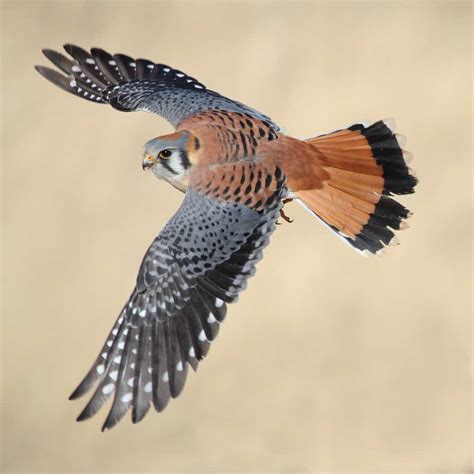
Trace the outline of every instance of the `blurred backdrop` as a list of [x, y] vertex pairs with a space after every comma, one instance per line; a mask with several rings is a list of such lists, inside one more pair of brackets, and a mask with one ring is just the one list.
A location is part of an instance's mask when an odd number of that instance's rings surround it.
[[[471, 5], [458, 3], [180, 2], [13, 2], [2, 2], [3, 180], [3, 335], [2, 471], [85, 472], [419, 472], [467, 472], [471, 465], [470, 295], [471, 281]], [[47, 64], [39, 49], [60, 47], [67, 42], [148, 58], [182, 69], [215, 90], [262, 110], [294, 136], [313, 136], [360, 121], [394, 117], [415, 158], [411, 165], [421, 180], [415, 195], [401, 199], [414, 213], [409, 229], [398, 234], [401, 245], [390, 249], [383, 258], [361, 258], [293, 203], [286, 209], [296, 222], [279, 227], [240, 303], [230, 307], [225, 324], [197, 374], [191, 373], [182, 395], [161, 414], [150, 412], [142, 423], [133, 427], [128, 417], [112, 432], [99, 433], [106, 411], [82, 425], [73, 421], [86, 401], [67, 402], [68, 395], [88, 369], [134, 284], [138, 266], [148, 245], [180, 203], [183, 195], [141, 171], [141, 149], [146, 140], [173, 130], [163, 119], [144, 113], [122, 113], [80, 100], [53, 87], [34, 71], [33, 64]]]

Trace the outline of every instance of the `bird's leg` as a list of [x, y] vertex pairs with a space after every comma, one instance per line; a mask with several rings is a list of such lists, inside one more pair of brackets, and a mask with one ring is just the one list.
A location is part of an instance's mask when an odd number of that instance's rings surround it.
[[[288, 223], [293, 223], [291, 222], [295, 221], [285, 214], [283, 207], [282, 207], [279, 212], [280, 212], [280, 215], [283, 219], [285, 221]], [[283, 206], [288, 203], [294, 200], [290, 198], [289, 198], [282, 200]], [[277, 222], [277, 226], [278, 225], [282, 223]]]

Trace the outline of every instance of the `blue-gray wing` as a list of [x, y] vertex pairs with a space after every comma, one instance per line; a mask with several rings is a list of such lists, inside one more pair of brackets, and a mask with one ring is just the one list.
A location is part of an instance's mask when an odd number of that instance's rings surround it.
[[184, 386], [188, 364], [196, 369], [199, 360], [205, 356], [226, 314], [226, 304], [236, 300], [239, 292], [246, 287], [246, 282], [255, 272], [255, 265], [262, 257], [262, 249], [267, 245], [279, 213], [284, 186], [282, 181], [275, 193], [268, 198], [264, 210], [256, 211], [237, 203], [228, 203], [204, 196], [189, 188], [180, 208], [163, 229], [147, 251], [140, 268], [136, 286], [107, 339], [95, 363], [70, 398], [78, 398], [98, 382], [96, 391], [78, 418], [83, 420], [93, 416], [113, 393], [115, 399], [102, 429], [112, 428], [132, 407], [132, 422], [138, 422], [143, 418], [152, 404], [158, 412], [163, 410], [171, 397], [177, 397]]
[[269, 122], [275, 130], [280, 129], [269, 118], [257, 111], [239, 102], [227, 98], [206, 88], [202, 83], [182, 72], [171, 67], [142, 59], [135, 59], [122, 54], [112, 55], [100, 48], [92, 48], [90, 53], [74, 45], [68, 44], [63, 47], [71, 57], [69, 58], [55, 51], [46, 49], [42, 52], [59, 70], [41, 66], [36, 66], [37, 71], [50, 81], [64, 90], [84, 99], [98, 103], [107, 103], [122, 111], [133, 111], [140, 110], [155, 113], [166, 119], [175, 127], [186, 118], [207, 110], [220, 110], [245, 113]]

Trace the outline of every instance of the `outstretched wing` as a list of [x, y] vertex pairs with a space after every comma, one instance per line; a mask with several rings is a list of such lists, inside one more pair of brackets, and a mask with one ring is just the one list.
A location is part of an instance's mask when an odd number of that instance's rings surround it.
[[182, 205], [150, 246], [141, 265], [136, 286], [107, 339], [95, 363], [71, 397], [71, 400], [84, 394], [98, 381], [97, 389], [77, 420], [83, 420], [93, 416], [113, 393], [114, 401], [102, 429], [112, 428], [132, 407], [132, 422], [138, 422], [143, 418], [152, 404], [158, 412], [163, 410], [171, 397], [177, 397], [184, 386], [188, 363], [194, 369], [209, 350], [209, 344], [216, 336], [226, 313], [226, 304], [236, 301], [239, 292], [246, 287], [247, 279], [255, 273], [255, 263], [262, 258], [262, 249], [267, 245], [281, 206], [281, 198], [284, 191], [283, 178], [279, 172], [277, 191], [271, 192], [259, 212], [238, 203], [229, 203], [205, 196], [189, 187]]
[[[202, 83], [182, 72], [165, 65], [156, 63], [143, 59], [135, 59], [122, 54], [112, 55], [100, 48], [92, 48], [90, 53], [75, 45], [67, 44], [64, 47], [71, 59], [53, 50], [44, 49], [43, 53], [60, 71], [42, 66], [35, 66], [36, 70], [55, 85], [77, 96], [93, 102], [110, 104], [115, 108], [122, 111], [142, 110], [158, 114], [167, 120], [175, 127], [186, 118], [207, 110], [219, 110], [246, 113], [259, 119], [271, 122], [269, 118], [257, 111], [239, 102], [227, 98], [206, 88]], [[273, 127], [278, 130], [278, 126], [272, 123]]]

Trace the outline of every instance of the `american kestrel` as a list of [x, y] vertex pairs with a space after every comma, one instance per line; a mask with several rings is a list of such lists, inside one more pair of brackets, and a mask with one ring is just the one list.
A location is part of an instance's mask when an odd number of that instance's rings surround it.
[[357, 250], [366, 253], [376, 253], [393, 241], [394, 230], [401, 229], [410, 211], [389, 196], [413, 193], [417, 182], [408, 169], [397, 137], [387, 122], [379, 121], [369, 126], [359, 124], [307, 140], [301, 140], [285, 135], [271, 119], [254, 109], [211, 90], [192, 77], [169, 66], [93, 48], [89, 52], [68, 43], [64, 48], [71, 58], [46, 48], [43, 53], [60, 71], [37, 65], [36, 70], [54, 84], [68, 92], [92, 102], [111, 105], [121, 111], [142, 110], [160, 115], [175, 127], [174, 133], [149, 140], [144, 147], [142, 167], [186, 194], [182, 205], [151, 244], [142, 261], [135, 286], [92, 367], [70, 398], [79, 398], [97, 384], [92, 397], [77, 419], [84, 420], [94, 415], [112, 394], [113, 402], [102, 429], [112, 428], [131, 407], [133, 423], [143, 419], [152, 404], [157, 411], [163, 411], [171, 397], [176, 398], [183, 389], [189, 364], [196, 371], [199, 362], [207, 353], [225, 317], [227, 304], [235, 301], [251, 277], [280, 215], [284, 216], [282, 206], [288, 200], [296, 200], [338, 236]]

